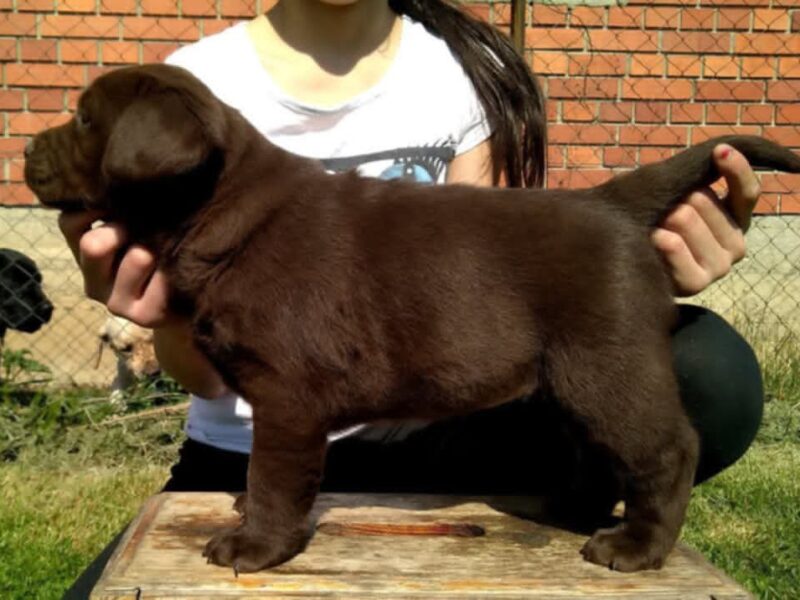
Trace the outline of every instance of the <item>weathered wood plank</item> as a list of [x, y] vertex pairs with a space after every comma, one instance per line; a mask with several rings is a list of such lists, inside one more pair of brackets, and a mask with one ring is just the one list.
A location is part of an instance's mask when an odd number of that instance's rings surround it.
[[305, 552], [277, 569], [235, 577], [232, 570], [207, 564], [201, 554], [207, 539], [221, 527], [235, 525], [239, 519], [232, 509], [233, 497], [227, 494], [176, 493], [156, 495], [147, 502], [108, 565], [92, 597], [105, 600], [124, 598], [297, 598], [344, 596], [354, 598], [480, 598], [583, 599], [744, 600], [752, 596], [694, 551], [680, 544], [661, 571], [621, 574], [584, 562], [578, 552], [587, 537], [535, 522], [539, 506], [535, 499], [373, 495], [321, 495], [315, 509], [319, 528]]

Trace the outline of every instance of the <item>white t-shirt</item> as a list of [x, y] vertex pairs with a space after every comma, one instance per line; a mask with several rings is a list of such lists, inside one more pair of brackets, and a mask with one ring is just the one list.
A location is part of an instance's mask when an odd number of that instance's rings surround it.
[[[335, 107], [310, 106], [288, 96], [274, 83], [262, 65], [244, 22], [175, 51], [165, 62], [187, 69], [204, 82], [218, 98], [236, 109], [273, 143], [293, 153], [320, 160], [331, 171], [357, 170], [362, 174], [386, 179], [403, 177], [429, 183], [444, 183], [448, 165], [453, 157], [470, 150], [489, 137], [490, 131], [474, 88], [445, 43], [425, 30], [422, 25], [403, 16], [401, 39], [394, 61], [378, 83], [352, 99]], [[232, 394], [211, 401], [192, 395], [185, 433], [192, 439], [223, 449], [249, 453], [252, 441], [251, 409], [242, 399]], [[393, 427], [374, 426], [358, 427], [329, 435], [332, 440], [360, 431], [358, 435], [385, 438], [401, 437], [420, 425], [409, 424]]]

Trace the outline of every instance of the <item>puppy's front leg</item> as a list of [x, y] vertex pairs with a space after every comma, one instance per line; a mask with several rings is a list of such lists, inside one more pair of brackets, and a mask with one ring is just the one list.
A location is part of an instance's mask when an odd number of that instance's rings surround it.
[[253, 572], [285, 562], [302, 550], [308, 537], [308, 516], [319, 488], [322, 471], [326, 440], [325, 431], [299, 426], [297, 421], [283, 419], [273, 414], [260, 414], [254, 414], [254, 439], [248, 471], [247, 494], [244, 500], [238, 502], [244, 520], [238, 527], [220, 532], [208, 542], [203, 554], [213, 563], [233, 567], [236, 572]]

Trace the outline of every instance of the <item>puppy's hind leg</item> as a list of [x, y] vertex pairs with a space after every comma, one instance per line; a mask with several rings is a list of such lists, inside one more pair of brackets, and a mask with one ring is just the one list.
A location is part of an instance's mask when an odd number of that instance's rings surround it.
[[671, 369], [671, 355], [665, 342], [638, 352], [594, 352], [582, 355], [584, 362], [570, 360], [561, 365], [555, 365], [554, 390], [558, 398], [586, 424], [594, 442], [605, 448], [619, 470], [626, 510], [623, 521], [614, 527], [597, 530], [581, 551], [586, 560], [621, 571], [661, 568], [680, 533], [689, 499], [699, 452], [698, 438], [682, 408], [674, 375]]
[[[266, 409], [254, 404], [254, 438], [248, 470], [246, 495], [237, 500], [237, 508], [242, 516], [242, 522], [238, 527], [220, 532], [208, 542], [203, 554], [213, 563], [233, 567], [235, 572], [251, 572], [277, 565], [290, 559], [302, 550], [309, 536], [308, 516], [319, 488], [326, 445], [325, 430], [310, 423], [307, 415], [298, 415], [295, 410], [285, 411], [286, 405], [271, 397]], [[270, 406], [282, 406], [285, 410], [270, 410]]]

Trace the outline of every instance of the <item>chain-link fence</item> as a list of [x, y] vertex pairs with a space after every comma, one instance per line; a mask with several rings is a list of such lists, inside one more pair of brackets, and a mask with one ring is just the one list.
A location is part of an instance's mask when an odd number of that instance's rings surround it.
[[[512, 2], [464, 2], [467, 10], [503, 29], [510, 30], [515, 14], [525, 15], [522, 31], [526, 55], [548, 95], [549, 142], [549, 187], [585, 187], [602, 181], [613, 173], [663, 158], [686, 146], [727, 132], [759, 134], [800, 150], [800, 0], [674, 0], [614, 2], [550, 0], [525, 4], [521, 12], [512, 11]], [[23, 149], [31, 134], [68, 119], [82, 88], [102, 72], [126, 64], [162, 61], [172, 50], [268, 10], [275, 0], [0, 0], [0, 167], [0, 246], [20, 250], [35, 260], [43, 274], [45, 291], [56, 308], [49, 323], [35, 334], [7, 332], [6, 348], [26, 348], [52, 369], [58, 381], [105, 384], [115, 373], [110, 353], [98, 360], [98, 328], [106, 317], [103, 308], [84, 299], [81, 279], [57, 227], [55, 214], [33, 206], [34, 198], [22, 183]], [[748, 236], [749, 256], [726, 278], [699, 298], [735, 321], [756, 321], [764, 331], [800, 333], [798, 302], [800, 287], [800, 177], [764, 173], [757, 218]]]

